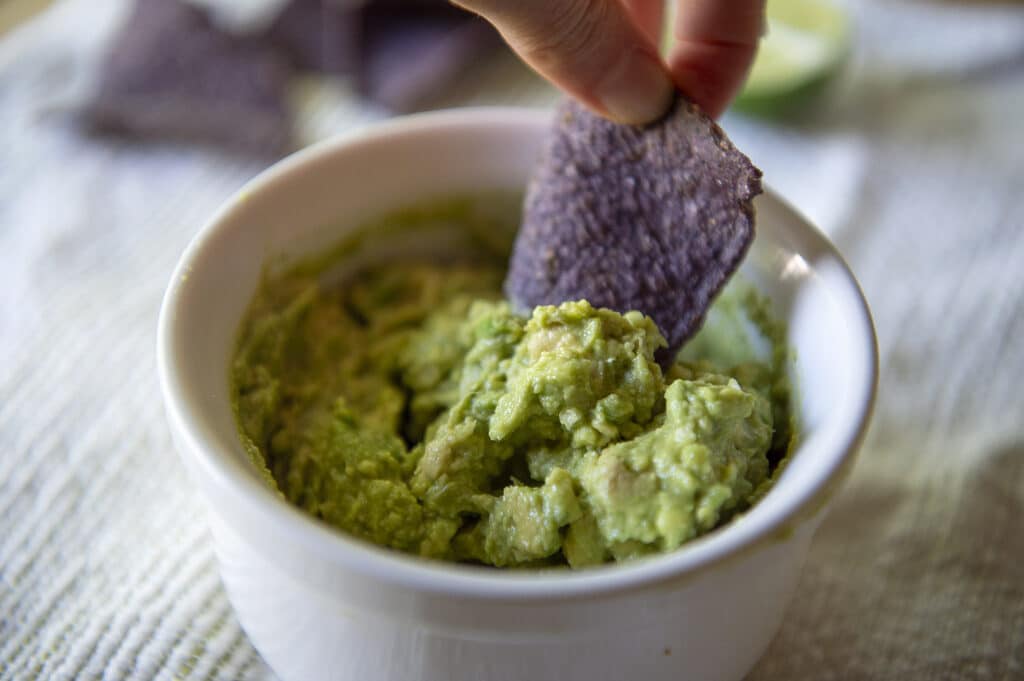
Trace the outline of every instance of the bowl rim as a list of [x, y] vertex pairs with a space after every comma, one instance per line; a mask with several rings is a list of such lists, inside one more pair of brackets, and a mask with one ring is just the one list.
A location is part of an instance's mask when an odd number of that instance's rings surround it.
[[504, 571], [425, 559], [377, 546], [322, 523], [280, 497], [197, 427], [197, 413], [190, 408], [180, 377], [179, 354], [175, 352], [175, 322], [181, 302], [181, 282], [193, 269], [202, 252], [242, 207], [242, 198], [269, 190], [273, 185], [310, 164], [358, 146], [400, 142], [403, 136], [430, 135], [472, 127], [498, 131], [512, 127], [519, 134], [541, 132], [551, 121], [551, 110], [519, 107], [470, 107], [414, 114], [366, 124], [296, 152], [265, 169], [230, 196], [192, 239], [174, 269], [160, 309], [157, 336], [158, 372], [168, 420], [176, 437], [179, 453], [222, 494], [252, 516], [273, 524], [302, 548], [338, 567], [372, 580], [419, 591], [473, 598], [525, 601], [576, 598], [649, 587], [657, 583], [685, 579], [771, 541], [785, 538], [794, 524], [817, 514], [848, 472], [867, 429], [877, 393], [878, 371], [877, 339], [867, 302], [851, 269], [827, 237], [770, 189], [764, 192], [797, 217], [808, 238], [837, 263], [852, 296], [853, 349], [865, 371], [854, 375], [853, 416], [840, 428], [839, 445], [832, 451], [804, 453], [806, 443], [799, 443], [794, 454], [819, 457], [824, 461], [811, 482], [771, 509], [773, 513], [745, 514], [743, 523], [734, 522], [695, 539], [675, 551], [644, 559], [575, 571], [558, 570]]

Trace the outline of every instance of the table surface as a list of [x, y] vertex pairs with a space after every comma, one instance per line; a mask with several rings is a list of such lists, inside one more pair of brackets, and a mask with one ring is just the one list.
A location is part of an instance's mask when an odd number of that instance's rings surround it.
[[[853, 55], [829, 103], [795, 123], [769, 123], [727, 114], [722, 125], [764, 171], [766, 180], [831, 235], [860, 279], [877, 323], [882, 371], [877, 414], [854, 475], [815, 539], [799, 588], [782, 629], [750, 680], [857, 679], [1024, 679], [1024, 506], [1024, 359], [1017, 340], [1024, 336], [1024, 125], [1024, 8], [1019, 4], [860, 1], [851, 5], [857, 26]], [[93, 83], [107, 38], [124, 12], [125, 0], [63, 0], [4, 34], [3, 27], [47, 4], [42, 0], [0, 4], [0, 389], [0, 678], [265, 679], [271, 675], [241, 632], [221, 587], [198, 500], [176, 459], [162, 414], [154, 358], [156, 316], [162, 292], [178, 256], [207, 214], [266, 164], [206, 149], [122, 143], [85, 138], [74, 124], [74, 111]], [[310, 81], [297, 91], [302, 139], [311, 142], [382, 115], [357, 101], [343, 84]], [[554, 94], [513, 61], [499, 61], [459, 83], [446, 103], [551, 103]]]

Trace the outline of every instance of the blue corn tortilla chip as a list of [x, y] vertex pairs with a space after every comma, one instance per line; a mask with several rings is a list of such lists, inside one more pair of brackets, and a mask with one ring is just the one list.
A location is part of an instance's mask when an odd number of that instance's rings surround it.
[[305, 71], [352, 77], [360, 95], [396, 113], [423, 108], [489, 50], [502, 44], [496, 30], [481, 19], [442, 0], [290, 0], [267, 28], [241, 36], [217, 26], [206, 9], [180, 0], [135, 0], [133, 11], [112, 42], [94, 94], [80, 116], [89, 131], [152, 140], [199, 142], [269, 157], [288, 152], [292, 141], [292, 122], [287, 107], [286, 88], [294, 72]]
[[360, 50], [361, 38], [362, 9], [330, 0], [292, 0], [285, 7], [267, 31], [266, 38], [270, 44], [282, 50], [295, 69], [338, 75], [350, 74], [357, 71], [361, 62]]
[[287, 151], [290, 140], [290, 125], [285, 102], [285, 88], [292, 69], [273, 48], [263, 42], [226, 35], [212, 26], [204, 12], [174, 0], [138, 0], [129, 18], [115, 38], [106, 59], [97, 91], [84, 110], [85, 125], [93, 131], [151, 139], [209, 142], [260, 155], [274, 156]]
[[526, 194], [523, 219], [513, 251], [504, 290], [511, 300], [523, 309], [581, 299], [621, 312], [637, 309], [654, 319], [670, 345], [658, 359], [664, 363], [671, 360], [685, 341], [698, 330], [712, 301], [741, 262], [754, 236], [753, 198], [761, 192], [761, 172], [733, 146], [716, 123], [681, 95], [665, 118], [646, 126], [620, 126], [592, 113], [574, 101], [567, 101], [558, 108], [555, 125]]
[[378, 1], [363, 7], [362, 45], [360, 70], [357, 75], [357, 88], [364, 97], [394, 112], [407, 112], [421, 108], [440, 93], [482, 56], [501, 45], [500, 37], [492, 26], [476, 16], [443, 2], [420, 1], [404, 3]]

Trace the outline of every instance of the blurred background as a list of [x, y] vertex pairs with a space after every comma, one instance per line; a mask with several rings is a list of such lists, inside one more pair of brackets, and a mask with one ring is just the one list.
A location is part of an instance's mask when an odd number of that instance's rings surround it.
[[[0, 0], [0, 678], [272, 678], [239, 629], [220, 586], [198, 503], [175, 457], [162, 416], [153, 354], [159, 301], [176, 259], [208, 215], [244, 182], [290, 151], [374, 120], [418, 110], [482, 104], [552, 105], [559, 95], [515, 59], [487, 24], [437, 0]], [[874, 424], [853, 477], [819, 534], [782, 631], [750, 679], [1023, 679], [1024, 662], [1024, 355], [1024, 6], [1019, 2], [912, 0], [768, 0], [768, 31], [749, 83], [721, 124], [776, 189], [836, 242], [862, 283], [878, 327], [882, 374]]]

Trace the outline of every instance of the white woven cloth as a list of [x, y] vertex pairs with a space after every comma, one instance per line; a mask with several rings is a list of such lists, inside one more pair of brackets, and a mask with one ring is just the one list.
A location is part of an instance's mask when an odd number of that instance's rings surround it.
[[[815, 541], [798, 593], [777, 639], [750, 678], [754, 681], [848, 679], [1024, 679], [1024, 405], [1024, 14], [1022, 5], [890, 2], [858, 3], [856, 51], [835, 106], [796, 127], [775, 126], [728, 116], [723, 125], [765, 171], [766, 178], [829, 232], [857, 271], [874, 311], [881, 346], [882, 378], [874, 426], [851, 481]], [[105, 40], [125, 9], [122, 0], [67, 0], [0, 41], [0, 679], [272, 679], [240, 629], [221, 587], [198, 500], [175, 456], [163, 418], [154, 362], [156, 311], [173, 264], [206, 215], [261, 167], [210, 151], [99, 142], [79, 135], [68, 109], [90, 87]], [[301, 98], [303, 136], [311, 141], [373, 117], [340, 88], [309, 87]], [[508, 65], [467, 83], [451, 102], [551, 101], [551, 92]]]

